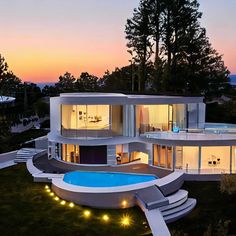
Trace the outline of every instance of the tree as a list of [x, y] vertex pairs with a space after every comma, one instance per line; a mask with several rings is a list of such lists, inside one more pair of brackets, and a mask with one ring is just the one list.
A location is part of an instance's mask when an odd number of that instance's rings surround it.
[[152, 49], [153, 44], [151, 40], [150, 16], [151, 12], [150, 6], [147, 0], [141, 0], [138, 8], [134, 10], [133, 17], [127, 20], [125, 31], [126, 35], [126, 39], [128, 39], [127, 47], [132, 50], [132, 58], [134, 58], [134, 62], [138, 64], [138, 71], [139, 69], [138, 78], [138, 92], [142, 92], [145, 90], [146, 76], [146, 72], [147, 64], [153, 52]]
[[21, 82], [21, 80], [17, 77], [14, 75], [12, 71], [9, 71], [7, 63], [5, 60], [5, 58], [0, 55], [0, 96], [7, 95], [11, 95], [15, 94], [16, 90], [19, 86]]
[[98, 84], [99, 78], [86, 72], [82, 72], [80, 76], [76, 81], [76, 85], [75, 85], [78, 90], [78, 91], [85, 92], [94, 92], [99, 90], [99, 82]]
[[[132, 89], [132, 82], [130, 78], [132, 77], [131, 72], [132, 74], [131, 66], [132, 65], [120, 68], [117, 68], [112, 72], [107, 71], [101, 80], [102, 82], [103, 80], [103, 85], [102, 89], [107, 92], [130, 92]], [[137, 74], [134, 74], [134, 85], [136, 91], [138, 87], [137, 84]], [[133, 70], [137, 70], [137, 68], [133, 68]]]
[[67, 72], [64, 75], [59, 77], [59, 82], [55, 84], [55, 86], [59, 93], [64, 92], [73, 92], [75, 89], [75, 83], [76, 79], [75, 78], [71, 73]]
[[[151, 61], [154, 65], [154, 69], [152, 75], [153, 79], [152, 84], [152, 89], [157, 92], [161, 91], [182, 94], [187, 94], [204, 95], [208, 97], [215, 95], [220, 96], [230, 88], [229, 81], [229, 72], [224, 64], [222, 58], [212, 46], [206, 34], [206, 30], [200, 25], [200, 19], [202, 14], [199, 10], [199, 4], [197, 0], [141, 0], [138, 10], [134, 10], [133, 18], [127, 20], [126, 29], [126, 37], [129, 41], [128, 42], [129, 53], [134, 54], [135, 60], [139, 62], [139, 65], [145, 65], [141, 78], [146, 78], [142, 81], [150, 81], [146, 73], [147, 64]], [[143, 55], [148, 55], [145, 62]], [[144, 25], [146, 30], [140, 30]], [[153, 58], [153, 52], [155, 52], [155, 56]], [[155, 44], [155, 50], [152, 49]], [[141, 44], [141, 50], [139, 50]]]

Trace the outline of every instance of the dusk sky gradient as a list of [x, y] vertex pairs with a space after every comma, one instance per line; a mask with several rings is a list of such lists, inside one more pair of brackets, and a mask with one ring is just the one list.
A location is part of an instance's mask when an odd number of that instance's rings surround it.
[[[0, 27], [1, 31], [0, 42], [0, 52], [5, 58], [8, 63], [11, 70], [24, 81], [41, 82], [53, 82], [58, 80], [58, 77], [68, 71], [78, 77], [81, 72], [86, 71], [101, 77], [107, 69], [111, 71], [118, 67], [123, 66], [128, 64], [129, 56], [127, 52], [125, 36], [124, 31], [126, 19], [132, 15], [133, 8], [137, 7], [139, 0], [0, 0]], [[203, 13], [202, 26], [207, 27], [207, 33], [213, 46], [219, 53], [224, 55], [224, 60], [232, 74], [236, 74], [236, 0], [199, 0], [201, 5], [200, 9]]]

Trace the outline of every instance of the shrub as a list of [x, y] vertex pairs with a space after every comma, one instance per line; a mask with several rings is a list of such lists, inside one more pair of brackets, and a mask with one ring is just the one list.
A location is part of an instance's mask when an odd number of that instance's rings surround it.
[[230, 195], [235, 194], [236, 192], [236, 175], [233, 175], [225, 174], [223, 175], [222, 175], [220, 183], [220, 190], [222, 193], [226, 193]]

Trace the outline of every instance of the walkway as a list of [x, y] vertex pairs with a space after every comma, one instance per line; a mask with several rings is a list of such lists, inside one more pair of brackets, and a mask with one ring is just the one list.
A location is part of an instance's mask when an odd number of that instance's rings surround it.
[[0, 154], [0, 169], [6, 168], [12, 166], [16, 164], [14, 161], [14, 160], [16, 157], [16, 155], [17, 151], [13, 151], [11, 152]]

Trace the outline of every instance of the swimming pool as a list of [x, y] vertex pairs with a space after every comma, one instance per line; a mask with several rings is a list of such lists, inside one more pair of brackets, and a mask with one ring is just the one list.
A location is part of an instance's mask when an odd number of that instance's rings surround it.
[[215, 129], [213, 128], [218, 129], [236, 129], [236, 124], [219, 123], [218, 123], [205, 123], [205, 128], [208, 129]]
[[77, 171], [73, 171], [75, 172], [70, 172], [65, 174], [64, 177], [64, 182], [74, 185], [86, 187], [113, 187], [129, 185], [141, 183], [156, 180], [157, 178], [156, 176], [152, 175], [134, 174], [124, 173], [102, 172], [93, 172]]

